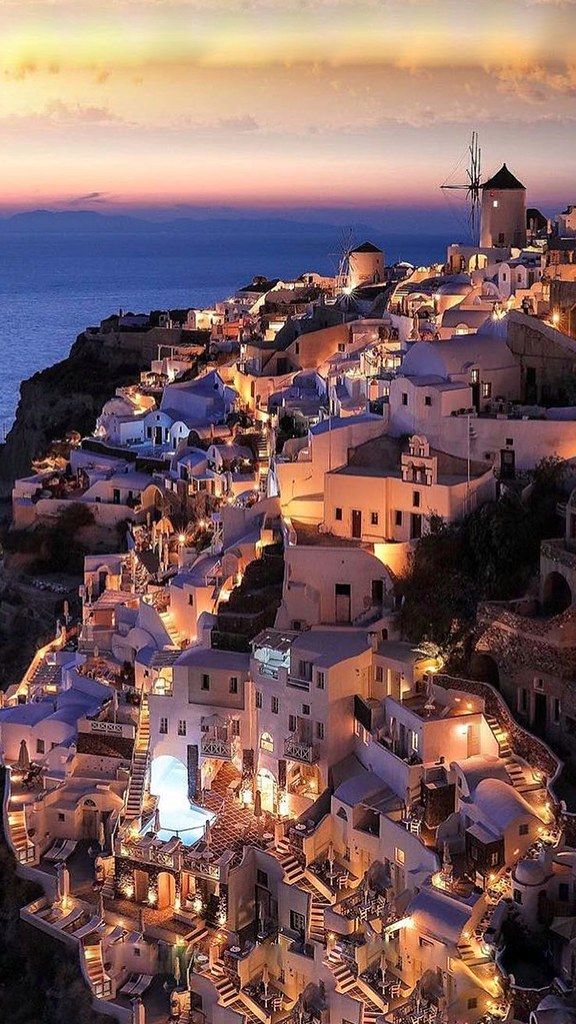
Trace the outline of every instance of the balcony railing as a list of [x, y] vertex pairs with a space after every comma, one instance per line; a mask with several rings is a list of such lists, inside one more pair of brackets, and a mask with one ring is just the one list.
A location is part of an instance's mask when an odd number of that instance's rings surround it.
[[316, 746], [310, 742], [291, 735], [284, 740], [284, 754], [287, 759], [308, 764], [312, 764], [317, 762], [319, 758], [319, 752]]
[[230, 761], [234, 758], [235, 750], [234, 738], [226, 739], [212, 735], [203, 735], [201, 738], [201, 755], [208, 757], [213, 757], [222, 760]]

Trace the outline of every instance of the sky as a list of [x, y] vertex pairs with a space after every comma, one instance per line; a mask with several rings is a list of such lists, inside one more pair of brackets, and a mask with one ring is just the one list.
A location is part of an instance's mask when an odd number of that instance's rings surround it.
[[506, 161], [528, 188], [528, 202], [551, 211], [576, 197], [576, 0], [0, 0], [0, 211], [4, 213], [41, 207], [111, 211], [152, 208], [175, 211], [197, 204], [219, 204], [227, 207], [354, 206], [375, 207], [436, 206], [448, 201], [440, 192], [440, 183], [465, 178], [465, 153], [471, 129], [479, 131], [486, 177]]

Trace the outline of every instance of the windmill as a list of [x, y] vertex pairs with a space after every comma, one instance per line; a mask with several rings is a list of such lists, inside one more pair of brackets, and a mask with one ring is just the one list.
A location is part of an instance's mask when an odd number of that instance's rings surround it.
[[[468, 150], [468, 160], [467, 175], [468, 181], [464, 183], [455, 183], [449, 180], [440, 185], [443, 191], [458, 191], [466, 193], [466, 201], [468, 208], [468, 224], [473, 243], [477, 244], [478, 240], [480, 220], [481, 188], [481, 151], [478, 133], [473, 130]], [[453, 176], [458, 172], [462, 159], [453, 171]]]
[[335, 277], [335, 296], [343, 294], [347, 285], [349, 270], [349, 258], [354, 242], [353, 230], [349, 227], [342, 231], [338, 240], [336, 251], [329, 254], [337, 263], [337, 267]]

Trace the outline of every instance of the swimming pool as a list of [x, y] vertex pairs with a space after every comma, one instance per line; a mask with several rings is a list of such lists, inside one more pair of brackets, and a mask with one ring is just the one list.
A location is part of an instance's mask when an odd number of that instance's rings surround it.
[[158, 797], [159, 818], [161, 827], [158, 836], [163, 840], [167, 840], [177, 835], [186, 846], [192, 845], [203, 836], [206, 822], [214, 820], [215, 814], [189, 802], [188, 795], [188, 786], [187, 771], [185, 765], [175, 757], [163, 754], [152, 761], [150, 790], [153, 795]]

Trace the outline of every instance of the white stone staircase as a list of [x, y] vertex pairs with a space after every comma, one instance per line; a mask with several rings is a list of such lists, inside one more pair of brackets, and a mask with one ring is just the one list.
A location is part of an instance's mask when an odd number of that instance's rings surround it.
[[333, 951], [325, 958], [324, 963], [330, 970], [336, 982], [336, 991], [343, 993], [349, 993], [356, 985], [356, 978], [345, 961], [341, 958], [339, 954]]
[[92, 991], [95, 997], [101, 999], [110, 999], [112, 996], [112, 979], [105, 972], [104, 967], [101, 942], [96, 944], [81, 946], [81, 955], [83, 955], [86, 974], [88, 978]]
[[311, 940], [323, 943], [325, 942], [325, 934], [324, 913], [325, 905], [320, 902], [316, 897], [312, 896], [310, 906], [310, 921], [309, 936]]
[[168, 634], [173, 645], [178, 648], [182, 647], [185, 637], [179, 631], [175, 623], [173, 613], [168, 609], [159, 613], [159, 615], [165, 629]]
[[299, 862], [292, 852], [286, 840], [280, 840], [277, 844], [275, 848], [270, 851], [276, 856], [284, 870], [284, 880], [289, 884], [296, 884], [305, 877], [304, 871]]
[[235, 1001], [238, 995], [237, 990], [226, 974], [222, 961], [217, 960], [207, 974], [218, 993], [219, 1003], [224, 1006], [228, 1006]]
[[33, 843], [28, 834], [26, 825], [25, 812], [23, 808], [15, 809], [9, 809], [8, 814], [8, 821], [10, 833], [10, 838], [14, 853], [17, 859], [20, 863], [32, 863], [35, 859], [35, 848]]
[[147, 772], [149, 760], [150, 734], [150, 721], [148, 701], [147, 696], [143, 694], [137, 732], [133, 754], [131, 771], [126, 800], [126, 816], [130, 821], [140, 817], [142, 810]]
[[497, 718], [489, 714], [485, 714], [485, 718], [498, 744], [499, 756], [505, 760], [511, 758], [513, 752], [509, 744], [507, 734], [500, 724]]

